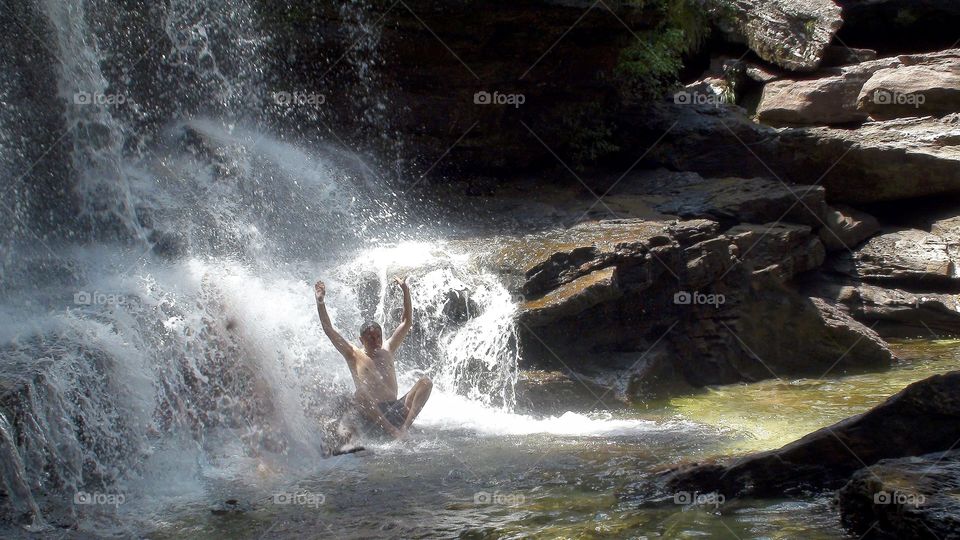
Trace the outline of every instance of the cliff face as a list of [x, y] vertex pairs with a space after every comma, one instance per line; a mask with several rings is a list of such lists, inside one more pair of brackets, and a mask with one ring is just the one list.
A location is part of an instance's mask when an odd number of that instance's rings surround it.
[[357, 2], [338, 9], [324, 2], [296, 2], [283, 8], [262, 9], [273, 39], [269, 56], [278, 60], [273, 77], [285, 85], [324, 92], [327, 98], [324, 122], [346, 140], [404, 160], [407, 174], [416, 178], [428, 171], [435, 179], [450, 174], [518, 173], [556, 166], [555, 153], [573, 165], [606, 157], [619, 150], [614, 142], [617, 111], [622, 103], [661, 94], [671, 85], [682, 66], [681, 54], [692, 49], [706, 35], [706, 17], [686, 0], [659, 0], [651, 2], [470, 1], [442, 2], [411, 0], [402, 2]]

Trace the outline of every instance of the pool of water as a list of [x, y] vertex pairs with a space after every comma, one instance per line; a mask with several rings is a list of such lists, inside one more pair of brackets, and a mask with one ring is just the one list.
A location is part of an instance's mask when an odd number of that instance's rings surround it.
[[[423, 425], [406, 441], [369, 445], [366, 451], [294, 466], [227, 452], [202, 464], [200, 479], [171, 470], [169, 478], [154, 478], [150, 488], [117, 509], [112, 521], [125, 524], [111, 530], [118, 535], [136, 534], [154, 538], [586, 538], [844, 538], [829, 494], [802, 500], [703, 500], [693, 505], [670, 501], [655, 507], [641, 507], [618, 495], [625, 485], [641, 481], [666, 464], [709, 455], [723, 455], [778, 447], [809, 432], [876, 405], [911, 382], [960, 367], [960, 341], [926, 341], [894, 344], [904, 363], [884, 372], [833, 375], [824, 379], [776, 380], [711, 388], [645, 409], [538, 420], [506, 414], [494, 421], [501, 426], [459, 428], [437, 421], [425, 408]], [[163, 459], [162, 448], [153, 458]]]

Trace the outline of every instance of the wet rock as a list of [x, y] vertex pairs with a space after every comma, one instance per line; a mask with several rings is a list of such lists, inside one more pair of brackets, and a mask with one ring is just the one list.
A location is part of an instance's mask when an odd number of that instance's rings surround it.
[[188, 252], [188, 242], [182, 235], [170, 232], [154, 230], [150, 235], [148, 239], [153, 243], [152, 252], [158, 256], [169, 260], [173, 260], [181, 258]]
[[619, 400], [609, 386], [600, 383], [593, 377], [569, 371], [526, 370], [521, 372], [515, 388], [518, 410], [529, 414], [548, 415], [559, 415], [571, 410], [578, 411], [587, 411], [624, 406], [623, 402]]
[[[611, 223], [591, 223], [560, 231], [514, 239], [499, 260], [520, 266], [524, 277], [515, 285], [528, 296], [518, 315], [520, 342], [525, 363], [548, 368], [624, 370], [628, 398], [645, 399], [672, 385], [696, 386], [754, 380], [800, 373], [820, 375], [832, 369], [889, 365], [895, 358], [875, 333], [823, 300], [800, 295], [788, 284], [796, 276], [821, 266], [826, 251], [809, 226], [789, 224], [740, 224], [721, 234], [716, 223], [708, 220], [670, 221], [619, 220]], [[624, 365], [614, 359], [630, 357], [634, 360]]]
[[830, 267], [837, 272], [859, 280], [876, 283], [894, 285], [899, 284], [921, 290], [941, 286], [960, 285], [960, 276], [957, 269], [957, 261], [953, 259], [943, 237], [917, 229], [893, 229], [872, 238], [863, 245], [850, 252], [841, 253], [831, 262]]
[[730, 498], [740, 496], [781, 497], [785, 494], [795, 494], [805, 489], [835, 489], [841, 487], [855, 471], [884, 459], [926, 454], [950, 449], [960, 437], [960, 371], [937, 375], [911, 385], [873, 409], [812, 433], [779, 449], [750, 455], [729, 461], [685, 465], [662, 474], [656, 483], [666, 492], [688, 491], [719, 492]]
[[616, 267], [607, 267], [577, 278], [558, 287], [538, 299], [526, 302], [522, 306], [523, 314], [520, 320], [526, 325], [536, 327], [545, 325], [565, 317], [573, 317], [587, 309], [602, 303], [611, 301], [623, 295], [617, 284]]
[[210, 507], [210, 512], [214, 515], [220, 516], [231, 515], [237, 515], [245, 513], [250, 510], [250, 506], [248, 503], [240, 501], [236, 499], [228, 499]]
[[784, 0], [710, 0], [704, 5], [713, 15], [722, 31], [731, 39], [744, 42], [763, 59], [794, 71], [809, 71], [815, 69], [821, 61], [825, 50], [842, 24], [840, 8], [830, 0], [805, 0], [801, 2]]
[[956, 451], [929, 454], [924, 456], [884, 460], [856, 472], [838, 494], [842, 523], [860, 538], [873, 539], [911, 538], [935, 540], [960, 539], [960, 451]]
[[874, 119], [889, 119], [902, 117], [941, 116], [954, 112], [960, 112], [960, 50], [955, 50], [948, 53], [940, 53], [941, 62], [902, 66], [878, 70], [864, 84], [857, 99], [857, 109], [866, 112]]
[[844, 205], [839, 205], [828, 210], [825, 215], [824, 226], [819, 231], [819, 237], [828, 251], [836, 251], [852, 249], [881, 230], [880, 225], [876, 218], [866, 213]]

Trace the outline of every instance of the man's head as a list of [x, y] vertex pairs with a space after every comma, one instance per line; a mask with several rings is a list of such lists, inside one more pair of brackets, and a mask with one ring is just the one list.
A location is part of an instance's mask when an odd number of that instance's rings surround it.
[[369, 350], [374, 350], [382, 347], [382, 328], [377, 322], [369, 321], [362, 325], [360, 332], [360, 340], [364, 347]]

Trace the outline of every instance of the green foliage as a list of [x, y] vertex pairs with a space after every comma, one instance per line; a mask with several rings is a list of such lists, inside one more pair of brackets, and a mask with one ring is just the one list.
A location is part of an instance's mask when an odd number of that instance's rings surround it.
[[660, 97], [676, 84], [677, 74], [683, 66], [683, 56], [697, 50], [710, 32], [706, 14], [691, 0], [650, 0], [646, 2], [639, 1], [637, 5], [654, 10], [660, 17], [660, 22], [654, 29], [640, 32], [621, 53], [615, 75], [623, 82], [626, 93], [635, 99], [648, 99]]
[[571, 157], [574, 168], [581, 169], [587, 164], [594, 162], [601, 158], [619, 150], [618, 146], [612, 142], [614, 134], [608, 119], [604, 114], [605, 108], [595, 101], [565, 111], [561, 120], [561, 124], [565, 131], [565, 150]]

